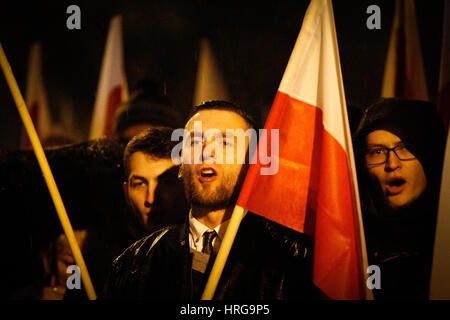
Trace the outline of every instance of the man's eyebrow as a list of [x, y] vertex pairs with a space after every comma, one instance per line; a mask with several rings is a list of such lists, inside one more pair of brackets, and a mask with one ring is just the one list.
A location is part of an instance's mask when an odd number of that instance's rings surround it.
[[245, 130], [243, 129], [237, 128], [239, 129], [233, 128], [228, 128], [220, 130], [221, 129], [208, 128], [210, 129], [204, 130], [203, 131], [203, 132], [193, 130], [187, 131], [190, 133], [195, 133], [199, 134], [200, 133], [204, 134], [206, 131], [211, 130], [216, 130], [220, 132], [223, 136], [229, 135], [233, 135], [235, 136], [237, 131], [238, 132], [238, 134], [241, 129], [245, 134]]
[[367, 147], [386, 147], [386, 145], [382, 144], [367, 144]]
[[132, 175], [129, 180], [131, 181], [138, 180], [144, 180], [142, 181], [147, 182], [147, 179], [145, 177], [137, 175]]
[[[231, 138], [239, 136], [237, 134], [236, 136], [235, 129], [227, 129], [226, 131], [222, 130], [219, 130], [219, 131], [224, 138]], [[205, 132], [195, 131], [193, 130], [189, 132], [191, 138], [203, 136]]]
[[[369, 143], [371, 144], [367, 144], [367, 146], [368, 148], [373, 147], [382, 147], [389, 148], [386, 144], [378, 143]], [[394, 142], [393, 145], [396, 146], [400, 145], [405, 144], [404, 142], [400, 140], [401, 141]]]

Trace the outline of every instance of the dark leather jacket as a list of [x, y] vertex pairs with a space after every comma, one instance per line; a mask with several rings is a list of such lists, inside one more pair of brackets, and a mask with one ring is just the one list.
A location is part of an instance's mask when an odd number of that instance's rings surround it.
[[[312, 238], [281, 226], [261, 217], [248, 213], [242, 222], [215, 293], [214, 299], [318, 299], [318, 292], [312, 283]], [[189, 247], [188, 234], [188, 223], [162, 229], [134, 243], [113, 262], [112, 270], [108, 278], [103, 294], [103, 299], [199, 299], [206, 282], [202, 282], [200, 290], [196, 290], [191, 268], [192, 258]], [[207, 280], [206, 275], [203, 280]]]

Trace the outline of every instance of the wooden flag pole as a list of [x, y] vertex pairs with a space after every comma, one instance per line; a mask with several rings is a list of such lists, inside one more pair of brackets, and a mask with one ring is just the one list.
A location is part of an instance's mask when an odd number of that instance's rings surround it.
[[228, 226], [218, 253], [213, 266], [203, 293], [201, 299], [202, 300], [211, 300], [213, 297], [219, 281], [230, 251], [240, 224], [242, 220], [245, 216], [247, 212], [247, 210], [237, 205], [236, 205], [234, 209]]
[[73, 230], [58, 189], [40, 141], [24, 100], [3, 49], [3, 47], [0, 42], [0, 64], [6, 79], [20, 115], [28, 135], [48, 188], [56, 209], [59, 218], [73, 254], [76, 263], [80, 269], [81, 277], [89, 299], [94, 300], [97, 298], [85, 263], [76, 239]]

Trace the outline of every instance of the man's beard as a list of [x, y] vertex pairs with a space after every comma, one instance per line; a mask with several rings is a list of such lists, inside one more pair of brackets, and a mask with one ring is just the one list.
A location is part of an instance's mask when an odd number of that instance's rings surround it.
[[237, 200], [242, 182], [238, 181], [238, 177], [232, 174], [224, 175], [220, 184], [213, 186], [213, 183], [206, 183], [202, 184], [203, 188], [195, 181], [196, 177], [188, 170], [183, 173], [183, 180], [187, 201], [193, 206], [207, 208], [213, 210], [217, 210], [226, 208], [235, 204]]

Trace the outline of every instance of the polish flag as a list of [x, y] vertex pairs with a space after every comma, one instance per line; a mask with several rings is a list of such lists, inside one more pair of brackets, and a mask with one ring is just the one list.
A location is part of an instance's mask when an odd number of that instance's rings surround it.
[[93, 139], [105, 136], [112, 136], [113, 124], [115, 111], [122, 102], [128, 100], [128, 90], [124, 67], [123, 56], [122, 29], [122, 20], [120, 16], [115, 16], [111, 21], [101, 68], [100, 77], [91, 125], [89, 139]]
[[428, 101], [429, 100], [423, 62], [421, 50], [420, 39], [416, 19], [415, 5], [413, 0], [395, 0], [395, 8], [394, 17], [389, 44], [382, 88], [382, 97], [396, 97]]
[[[51, 118], [43, 79], [42, 66], [42, 51], [40, 42], [37, 42], [32, 45], [30, 52], [27, 77], [25, 99], [31, 118], [41, 141], [43, 141], [50, 135], [51, 127]], [[25, 129], [23, 129], [21, 143], [22, 149], [31, 149], [31, 144]]]
[[[367, 261], [352, 146], [340, 66], [337, 41], [331, 0], [312, 0], [306, 12], [301, 30], [290, 58], [265, 126], [269, 142], [272, 129], [279, 129], [279, 156], [273, 161], [278, 161], [278, 173], [262, 175], [261, 170], [268, 166], [260, 163], [250, 165], [238, 202], [239, 206], [297, 231], [310, 234], [315, 238], [313, 280], [326, 299], [365, 299], [370, 297], [365, 285], [365, 273]], [[258, 153], [273, 154], [271, 148], [260, 143]]]

